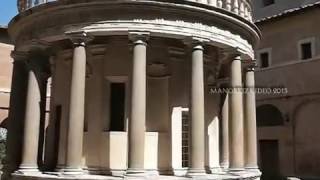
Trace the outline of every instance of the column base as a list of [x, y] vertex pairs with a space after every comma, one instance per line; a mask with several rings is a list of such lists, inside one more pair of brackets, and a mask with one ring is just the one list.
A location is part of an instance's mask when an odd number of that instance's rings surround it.
[[149, 169], [145, 170], [145, 171], [148, 176], [159, 176], [160, 173], [159, 172], [157, 169]]
[[249, 171], [258, 172], [260, 172], [259, 167], [257, 166], [246, 166], [245, 169]]
[[110, 169], [110, 173], [112, 176], [119, 177], [124, 177], [126, 174], [126, 169]]
[[229, 167], [229, 163], [225, 162], [224, 162], [220, 164], [221, 169], [224, 170], [228, 169]]
[[245, 168], [231, 167], [229, 167], [228, 171], [233, 172], [240, 172], [245, 171]]
[[222, 171], [221, 167], [210, 167], [209, 170], [210, 173], [213, 174], [220, 173]]
[[258, 167], [256, 166], [252, 166], [254, 167], [246, 167], [245, 169], [247, 172], [252, 174], [256, 176], [261, 176], [262, 174], [262, 173]]
[[63, 165], [57, 165], [54, 171], [57, 172], [61, 172], [62, 173], [64, 168], [66, 167]]
[[150, 179], [155, 179], [153, 178], [159, 176], [159, 174], [158, 170], [149, 169], [151, 170], [143, 169], [128, 169], [124, 177], [125, 180], [133, 180]]
[[147, 175], [147, 173], [145, 169], [140, 169], [130, 168], [128, 169], [127, 170], [125, 176], [136, 177], [142, 177]]
[[20, 165], [18, 170], [13, 173], [16, 174], [31, 175], [36, 175], [43, 174], [39, 171], [38, 166], [21, 165]]
[[188, 171], [188, 169], [186, 168], [173, 168], [172, 171], [174, 176], [186, 176], [186, 175]]
[[61, 176], [69, 176], [80, 175], [84, 175], [85, 173], [85, 171], [81, 168], [73, 168], [65, 167], [60, 170], [61, 174]]
[[204, 176], [208, 175], [206, 173], [206, 170], [204, 169], [195, 169], [189, 168], [191, 169], [188, 169], [186, 176], [189, 177], [193, 177]]

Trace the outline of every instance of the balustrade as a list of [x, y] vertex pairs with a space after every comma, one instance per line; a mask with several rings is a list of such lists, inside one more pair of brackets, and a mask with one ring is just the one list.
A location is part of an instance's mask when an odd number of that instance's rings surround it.
[[[185, 1], [190, 1], [208, 5], [226, 10], [238, 15], [248, 20], [248, 21], [252, 21], [252, 8], [250, 0], [187, 0]], [[38, 5], [54, 1], [59, 1], [57, 0], [20, 0], [18, 3], [19, 11], [23, 11]]]

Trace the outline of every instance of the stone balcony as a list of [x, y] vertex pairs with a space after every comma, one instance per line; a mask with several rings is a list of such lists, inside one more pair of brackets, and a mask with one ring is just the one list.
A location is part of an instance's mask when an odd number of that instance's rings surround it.
[[[179, 0], [179, 3], [181, 3], [190, 4], [189, 2], [193, 2], [199, 4], [211, 7], [222, 9], [224, 10], [240, 16], [245, 19], [251, 22], [252, 22], [252, 7], [251, 0]], [[29, 9], [36, 6], [48, 3], [50, 3], [58, 1], [63, 1], [61, 0], [19, 0], [18, 5], [20, 13], [21, 12]], [[69, 0], [72, 3], [76, 3], [75, 1]], [[62, 0], [65, 1], [69, 1], [67, 0]], [[159, 0], [155, 0], [153, 1], [157, 1]]]

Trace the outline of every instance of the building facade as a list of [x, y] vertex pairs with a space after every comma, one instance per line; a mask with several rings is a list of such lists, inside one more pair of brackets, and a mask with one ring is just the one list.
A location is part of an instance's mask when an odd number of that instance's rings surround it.
[[254, 2], [253, 0], [254, 11], [254, 18], [255, 20], [259, 20], [267, 17], [271, 17], [275, 15], [284, 13], [289, 12], [297, 8], [300, 8], [317, 2], [319, 0], [293, 0], [295, 1], [289, 0], [255, 0]]
[[284, 177], [293, 176], [303, 179], [319, 179], [320, 175], [320, 161], [319, 146], [316, 142], [319, 136], [320, 129], [319, 122], [319, 110], [320, 106], [319, 101], [320, 84], [318, 80], [320, 63], [319, 58], [320, 53], [318, 16], [319, 16], [319, 1], [305, 6], [258, 20], [256, 24], [262, 32], [262, 38], [261, 43], [256, 52], [258, 61], [260, 67], [256, 72], [256, 78], [257, 86], [262, 87], [266, 86], [275, 88], [276, 92], [268, 94], [259, 94], [257, 97], [257, 116], [260, 163], [261, 169], [267, 179], [275, 179], [280, 176]]
[[9, 107], [10, 92], [11, 84], [12, 64], [13, 60], [11, 58], [10, 54], [13, 49], [13, 46], [8, 35], [7, 28], [8, 27], [1, 27], [0, 25], [0, 65], [1, 69], [0, 74], [0, 123], [1, 128], [7, 128], [7, 122]]
[[[261, 35], [252, 21], [252, 5], [250, 0], [222, 1], [174, 1], [152, 0], [140, 1], [122, 0], [116, 1], [88, 0], [69, 1], [63, 0], [50, 2], [28, 1], [18, 1], [20, 12], [9, 24], [9, 31], [16, 47], [12, 54], [14, 59], [13, 80], [10, 107], [8, 143], [8, 160], [4, 178], [25, 179], [31, 178], [46, 179], [68, 178], [101, 179], [153, 179], [188, 178], [211, 179], [259, 179], [260, 173], [257, 164], [256, 141], [255, 96], [253, 90], [245, 94], [238, 87], [254, 88], [254, 55], [253, 50], [259, 41]], [[50, 119], [45, 121], [46, 97], [49, 88], [51, 90], [50, 109]], [[220, 94], [212, 91], [221, 86], [231, 89], [230, 94]]]

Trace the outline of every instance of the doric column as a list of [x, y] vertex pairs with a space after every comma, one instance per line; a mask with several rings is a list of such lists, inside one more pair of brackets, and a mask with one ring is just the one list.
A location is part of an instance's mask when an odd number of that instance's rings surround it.
[[222, 100], [221, 115], [222, 119], [221, 132], [222, 130], [221, 147], [221, 166], [224, 170], [225, 169], [229, 167], [229, 95], [227, 92], [225, 95], [224, 93], [224, 97]]
[[243, 96], [241, 88], [242, 86], [242, 80], [241, 59], [239, 55], [232, 60], [231, 65], [231, 85], [232, 91], [229, 95], [230, 101], [230, 113], [229, 136], [230, 140], [229, 159], [229, 167], [231, 171], [236, 171], [243, 170], [244, 166], [244, 144], [243, 140], [244, 136], [243, 127]]
[[245, 76], [246, 76], [245, 86], [249, 89], [245, 95], [245, 146], [246, 144], [245, 150], [246, 148], [245, 155], [245, 168], [257, 170], [258, 169], [257, 162], [257, 139], [256, 118], [256, 103], [254, 87], [255, 87], [254, 69], [253, 65], [247, 69]]
[[148, 34], [137, 34], [133, 33], [129, 35], [129, 37], [133, 44], [133, 59], [132, 82], [131, 105], [131, 116], [129, 124], [129, 158], [127, 175], [133, 175], [142, 174], [145, 172], [144, 167], [145, 132], [146, 130], [145, 123], [146, 125], [146, 68], [147, 40]]
[[190, 176], [201, 175], [205, 174], [205, 132], [204, 109], [204, 82], [203, 59], [203, 53], [204, 49], [202, 43], [198, 42], [192, 42], [192, 58], [191, 63], [192, 67], [191, 82], [191, 112], [190, 110], [191, 116], [191, 133], [190, 131], [191, 137], [191, 143], [189, 144], [190, 148], [190, 162], [188, 174]]
[[24, 122], [23, 146], [22, 151], [22, 160], [19, 168], [18, 173], [34, 173], [39, 172], [38, 167], [38, 151], [39, 141], [40, 119], [41, 114], [40, 110], [40, 106], [41, 96], [40, 92], [39, 79], [37, 76], [37, 70], [34, 64], [28, 63], [28, 81], [26, 99], [26, 106]]
[[28, 74], [25, 61], [26, 55], [17, 55], [17, 51], [13, 51], [11, 56], [14, 58], [12, 80], [10, 98], [10, 106], [8, 120], [8, 127], [7, 125], [8, 130], [6, 146], [6, 160], [4, 166], [4, 173], [1, 178], [8, 179], [15, 170], [17, 170], [21, 162], [22, 149], [23, 139], [23, 124], [25, 112], [26, 96], [28, 85], [27, 86], [28, 80]]
[[65, 166], [63, 170], [65, 174], [82, 174], [82, 165], [83, 141], [84, 126], [85, 92], [86, 68], [86, 54], [85, 43], [87, 39], [86, 34], [82, 34], [80, 35], [72, 35], [71, 39], [75, 45], [73, 55], [71, 81], [70, 93], [69, 116], [68, 126], [67, 133], [67, 141], [66, 162]]

